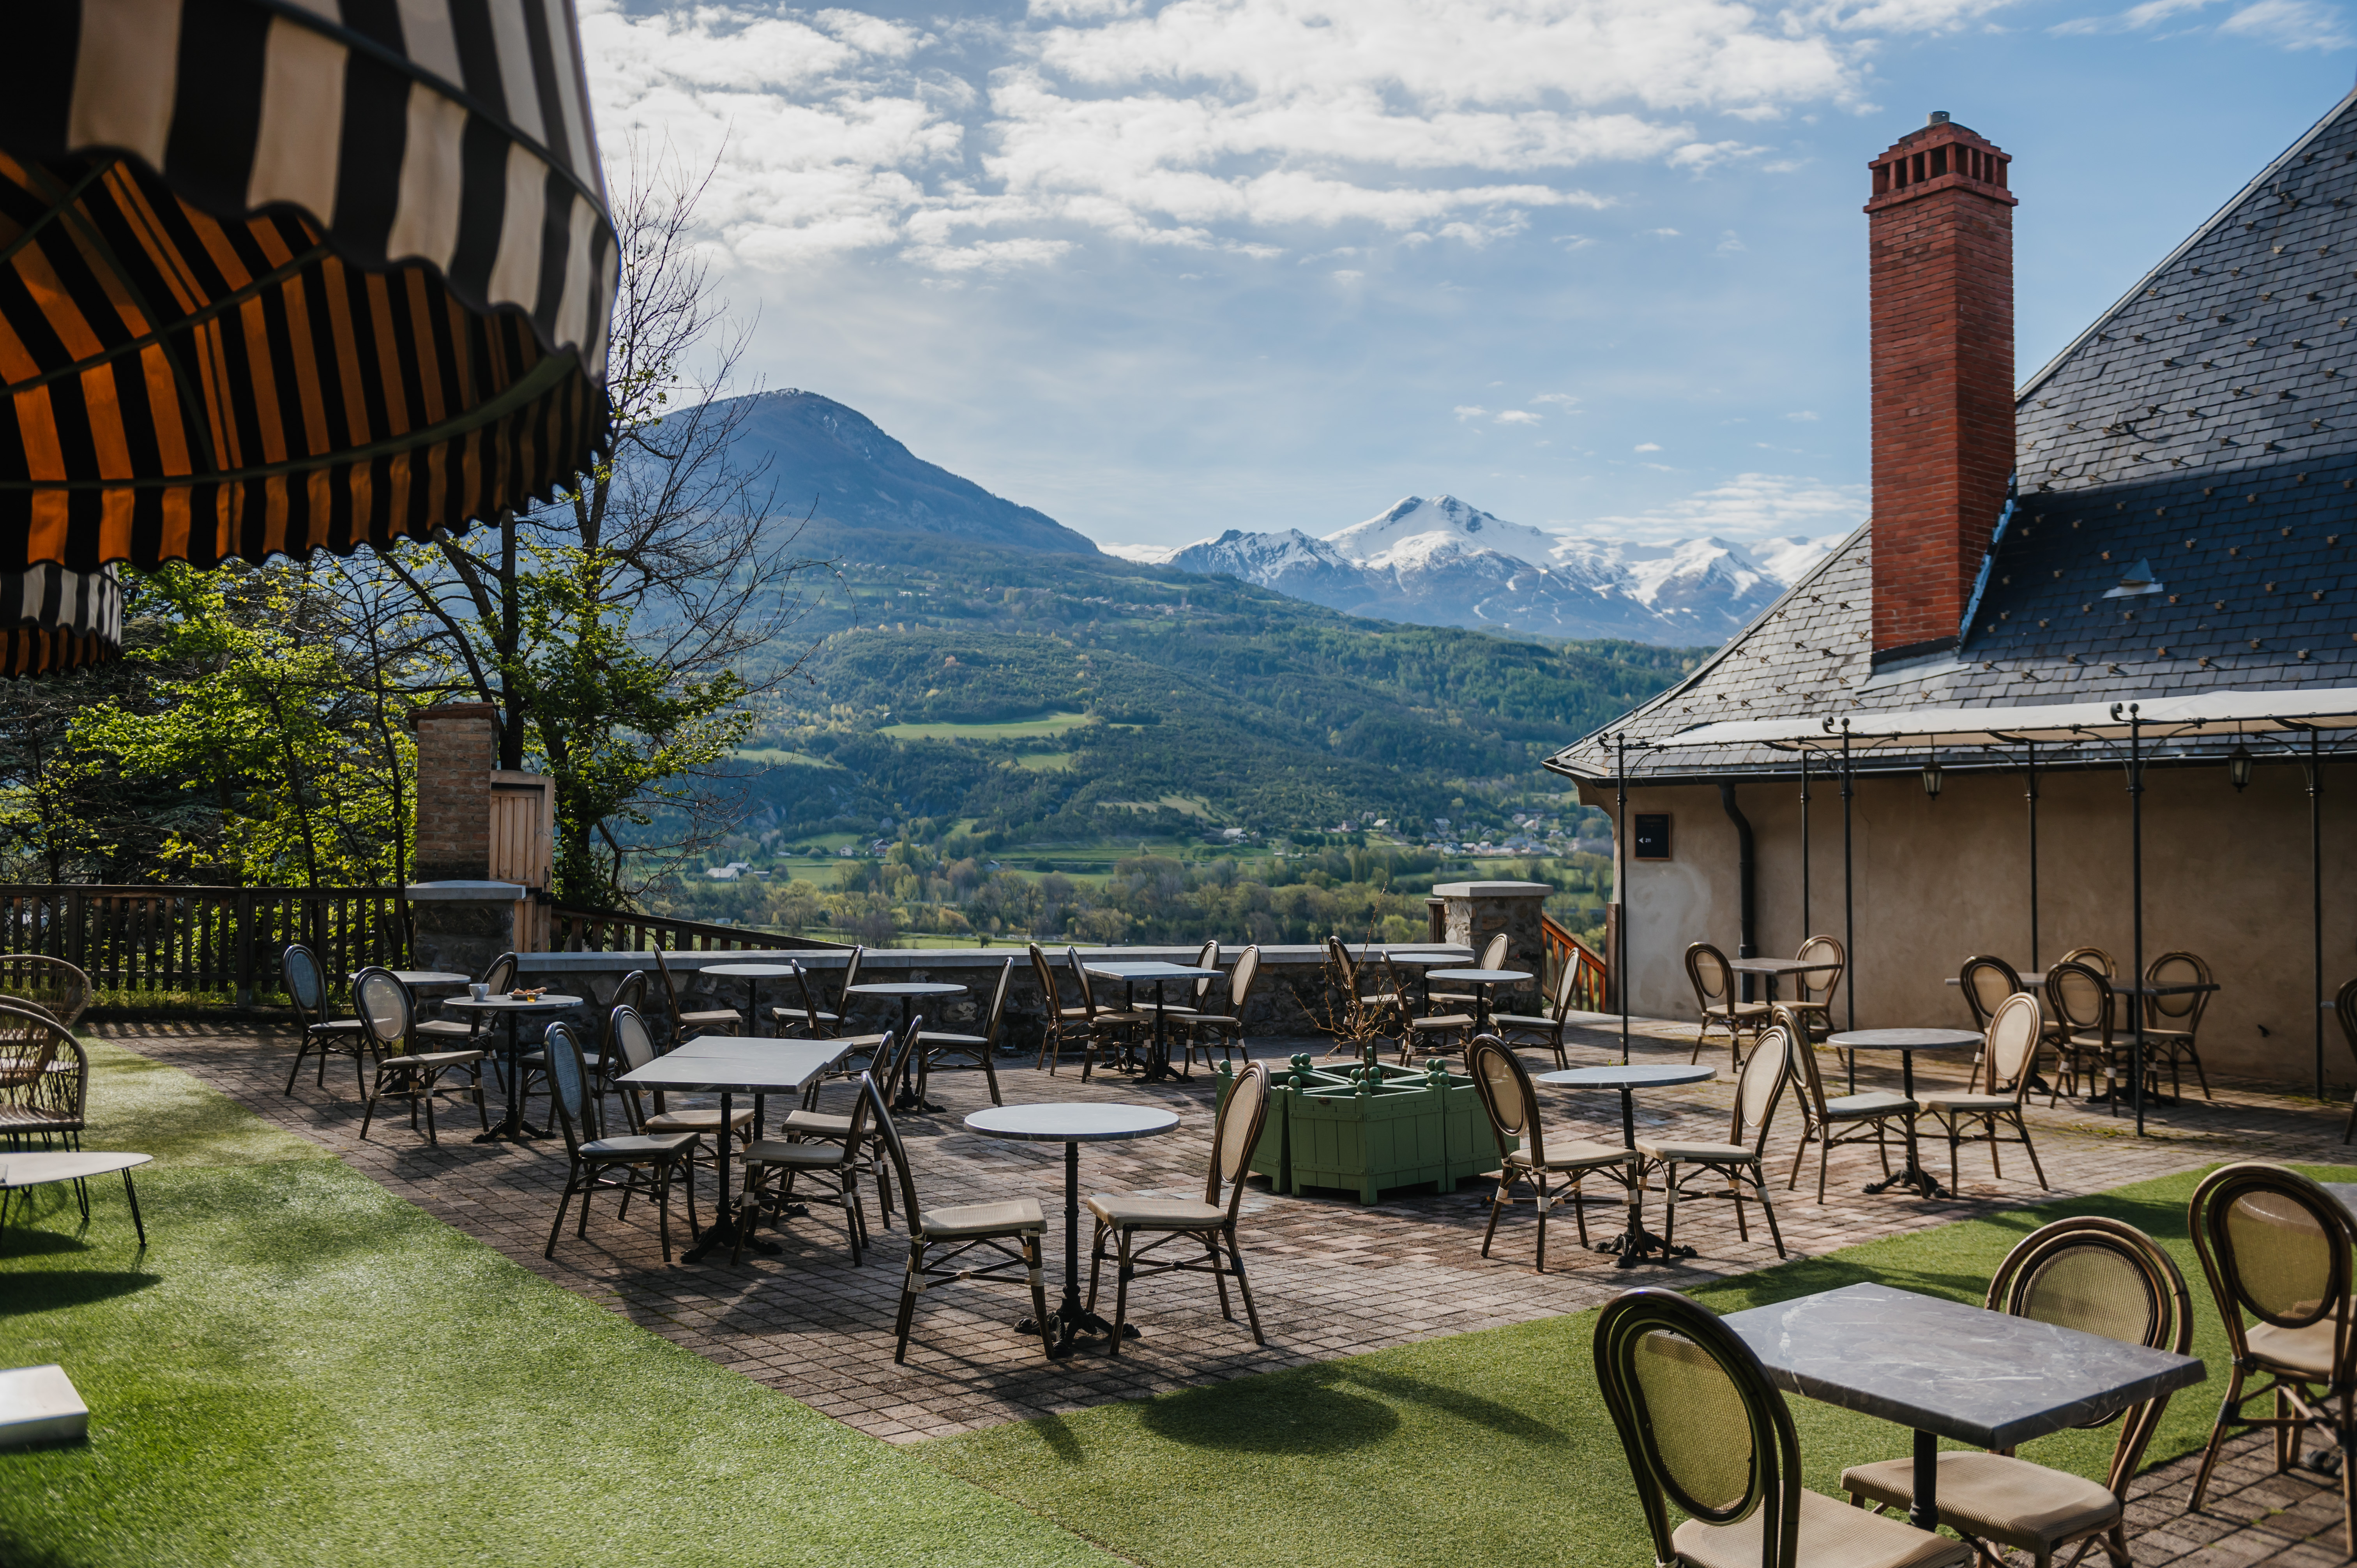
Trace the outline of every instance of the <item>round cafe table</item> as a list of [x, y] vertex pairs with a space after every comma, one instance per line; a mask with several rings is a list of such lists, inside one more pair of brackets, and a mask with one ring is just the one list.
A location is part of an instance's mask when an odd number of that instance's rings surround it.
[[413, 988], [436, 985], [473, 983], [473, 977], [463, 973], [426, 970], [394, 970], [390, 972], [405, 985]]
[[754, 1037], [758, 1033], [759, 1002], [759, 985], [761, 981], [791, 978], [796, 972], [792, 965], [755, 962], [736, 962], [703, 966], [698, 972], [706, 976], [746, 979], [748, 983], [748, 1002], [746, 1013], [746, 1036]]
[[[1900, 1027], [1851, 1031], [1828, 1035], [1825, 1044], [1839, 1049], [1899, 1051], [1902, 1063], [1902, 1094], [1910, 1101], [1914, 1097], [1911, 1059], [1916, 1050], [1952, 1050], [1983, 1046], [1985, 1037], [1978, 1032], [1946, 1028]], [[1944, 1186], [1920, 1165], [1912, 1115], [1908, 1120], [1906, 1165], [1901, 1171], [1880, 1181], [1868, 1184], [1861, 1190], [1877, 1195], [1896, 1187], [1907, 1187], [1925, 1197], [1951, 1197]]]
[[[996, 1106], [967, 1115], [963, 1125], [980, 1135], [1014, 1141], [1059, 1142], [1064, 1144], [1065, 1230], [1064, 1290], [1060, 1305], [1051, 1312], [1051, 1356], [1071, 1355], [1079, 1337], [1111, 1334], [1112, 1325], [1084, 1308], [1079, 1293], [1079, 1145], [1082, 1143], [1125, 1141], [1164, 1134], [1175, 1129], [1179, 1122], [1175, 1112], [1153, 1107], [1076, 1102]], [[1017, 1326], [1022, 1334], [1037, 1334], [1039, 1326], [1028, 1318]], [[1125, 1337], [1136, 1337], [1139, 1331], [1131, 1324], [1125, 1328]]]
[[94, 1176], [121, 1172], [141, 1249], [146, 1246], [144, 1225], [131, 1174], [134, 1168], [150, 1163], [152, 1156], [143, 1153], [98, 1151], [27, 1151], [0, 1150], [0, 1227], [4, 1227], [10, 1200], [15, 1192], [43, 1185], [71, 1182], [75, 1187], [81, 1217], [86, 1225], [90, 1213], [87, 1181]]
[[530, 1000], [514, 999], [507, 995], [452, 998], [442, 1003], [445, 1009], [507, 1015], [507, 1042], [502, 1057], [501, 1082], [508, 1101], [500, 1122], [473, 1140], [479, 1144], [504, 1139], [518, 1142], [551, 1135], [546, 1128], [534, 1128], [523, 1121], [520, 1087], [520, 1054], [517, 1036], [518, 1019], [525, 1015], [558, 1013], [583, 1004], [582, 997], [550, 993]]
[[[968, 987], [960, 983], [913, 982], [889, 983], [882, 982], [853, 985], [845, 991], [846, 1007], [849, 995], [899, 999], [901, 1005], [900, 1029], [904, 1036], [914, 1021], [914, 1005], [919, 999], [966, 993]], [[904, 1077], [902, 1087], [891, 1108], [898, 1111], [920, 1110], [936, 1112], [942, 1108], [930, 1102], [926, 1096], [929, 1075], [926, 1070], [927, 1059], [919, 1042], [903, 1041], [904, 1047], [919, 1052], [914, 1058], [915, 1071]]]
[[[1715, 1079], [1717, 1068], [1684, 1064], [1628, 1064], [1559, 1069], [1536, 1075], [1534, 1082], [1565, 1087], [1618, 1089], [1620, 1098], [1624, 1145], [1634, 1157], [1633, 1092], [1637, 1088], [1674, 1086]], [[1595, 1251], [1618, 1254], [1618, 1266], [1626, 1267], [1658, 1257], [1661, 1261], [1695, 1255], [1693, 1247], [1674, 1246], [1643, 1228], [1641, 1208], [1644, 1187], [1641, 1167], [1629, 1170], [1627, 1219], [1623, 1233], [1598, 1244]]]

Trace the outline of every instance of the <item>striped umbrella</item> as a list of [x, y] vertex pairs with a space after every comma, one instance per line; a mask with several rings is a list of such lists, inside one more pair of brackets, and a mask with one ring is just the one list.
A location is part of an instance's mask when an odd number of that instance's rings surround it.
[[0, 66], [0, 674], [88, 663], [119, 641], [120, 593], [108, 568], [383, 547], [546, 499], [606, 448], [605, 334], [618, 265], [570, 0], [34, 0], [12, 9]]

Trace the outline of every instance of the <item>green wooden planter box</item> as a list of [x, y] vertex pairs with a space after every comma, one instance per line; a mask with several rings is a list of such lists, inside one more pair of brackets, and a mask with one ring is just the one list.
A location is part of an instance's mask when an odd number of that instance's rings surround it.
[[[1362, 1202], [1372, 1203], [1383, 1190], [1431, 1183], [1442, 1193], [1453, 1191], [1458, 1181], [1498, 1168], [1497, 1144], [1470, 1079], [1436, 1066], [1417, 1070], [1374, 1064], [1353, 1068], [1314, 1068], [1305, 1054], [1273, 1082], [1269, 1116], [1249, 1167], [1282, 1190], [1296, 1194], [1311, 1187], [1355, 1190]], [[1221, 1101], [1232, 1081], [1222, 1064]]]

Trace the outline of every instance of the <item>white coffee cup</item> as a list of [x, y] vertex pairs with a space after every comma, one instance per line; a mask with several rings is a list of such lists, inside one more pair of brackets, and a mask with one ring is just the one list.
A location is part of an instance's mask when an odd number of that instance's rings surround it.
[[468, 989], [471, 999], [479, 1002], [487, 999], [489, 986], [484, 983], [469, 983]]

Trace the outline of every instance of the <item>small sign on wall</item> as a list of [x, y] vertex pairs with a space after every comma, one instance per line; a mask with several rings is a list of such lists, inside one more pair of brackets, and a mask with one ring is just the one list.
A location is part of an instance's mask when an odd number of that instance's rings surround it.
[[1632, 858], [1641, 861], [1667, 861], [1672, 859], [1672, 818], [1670, 813], [1633, 813], [1631, 847]]

